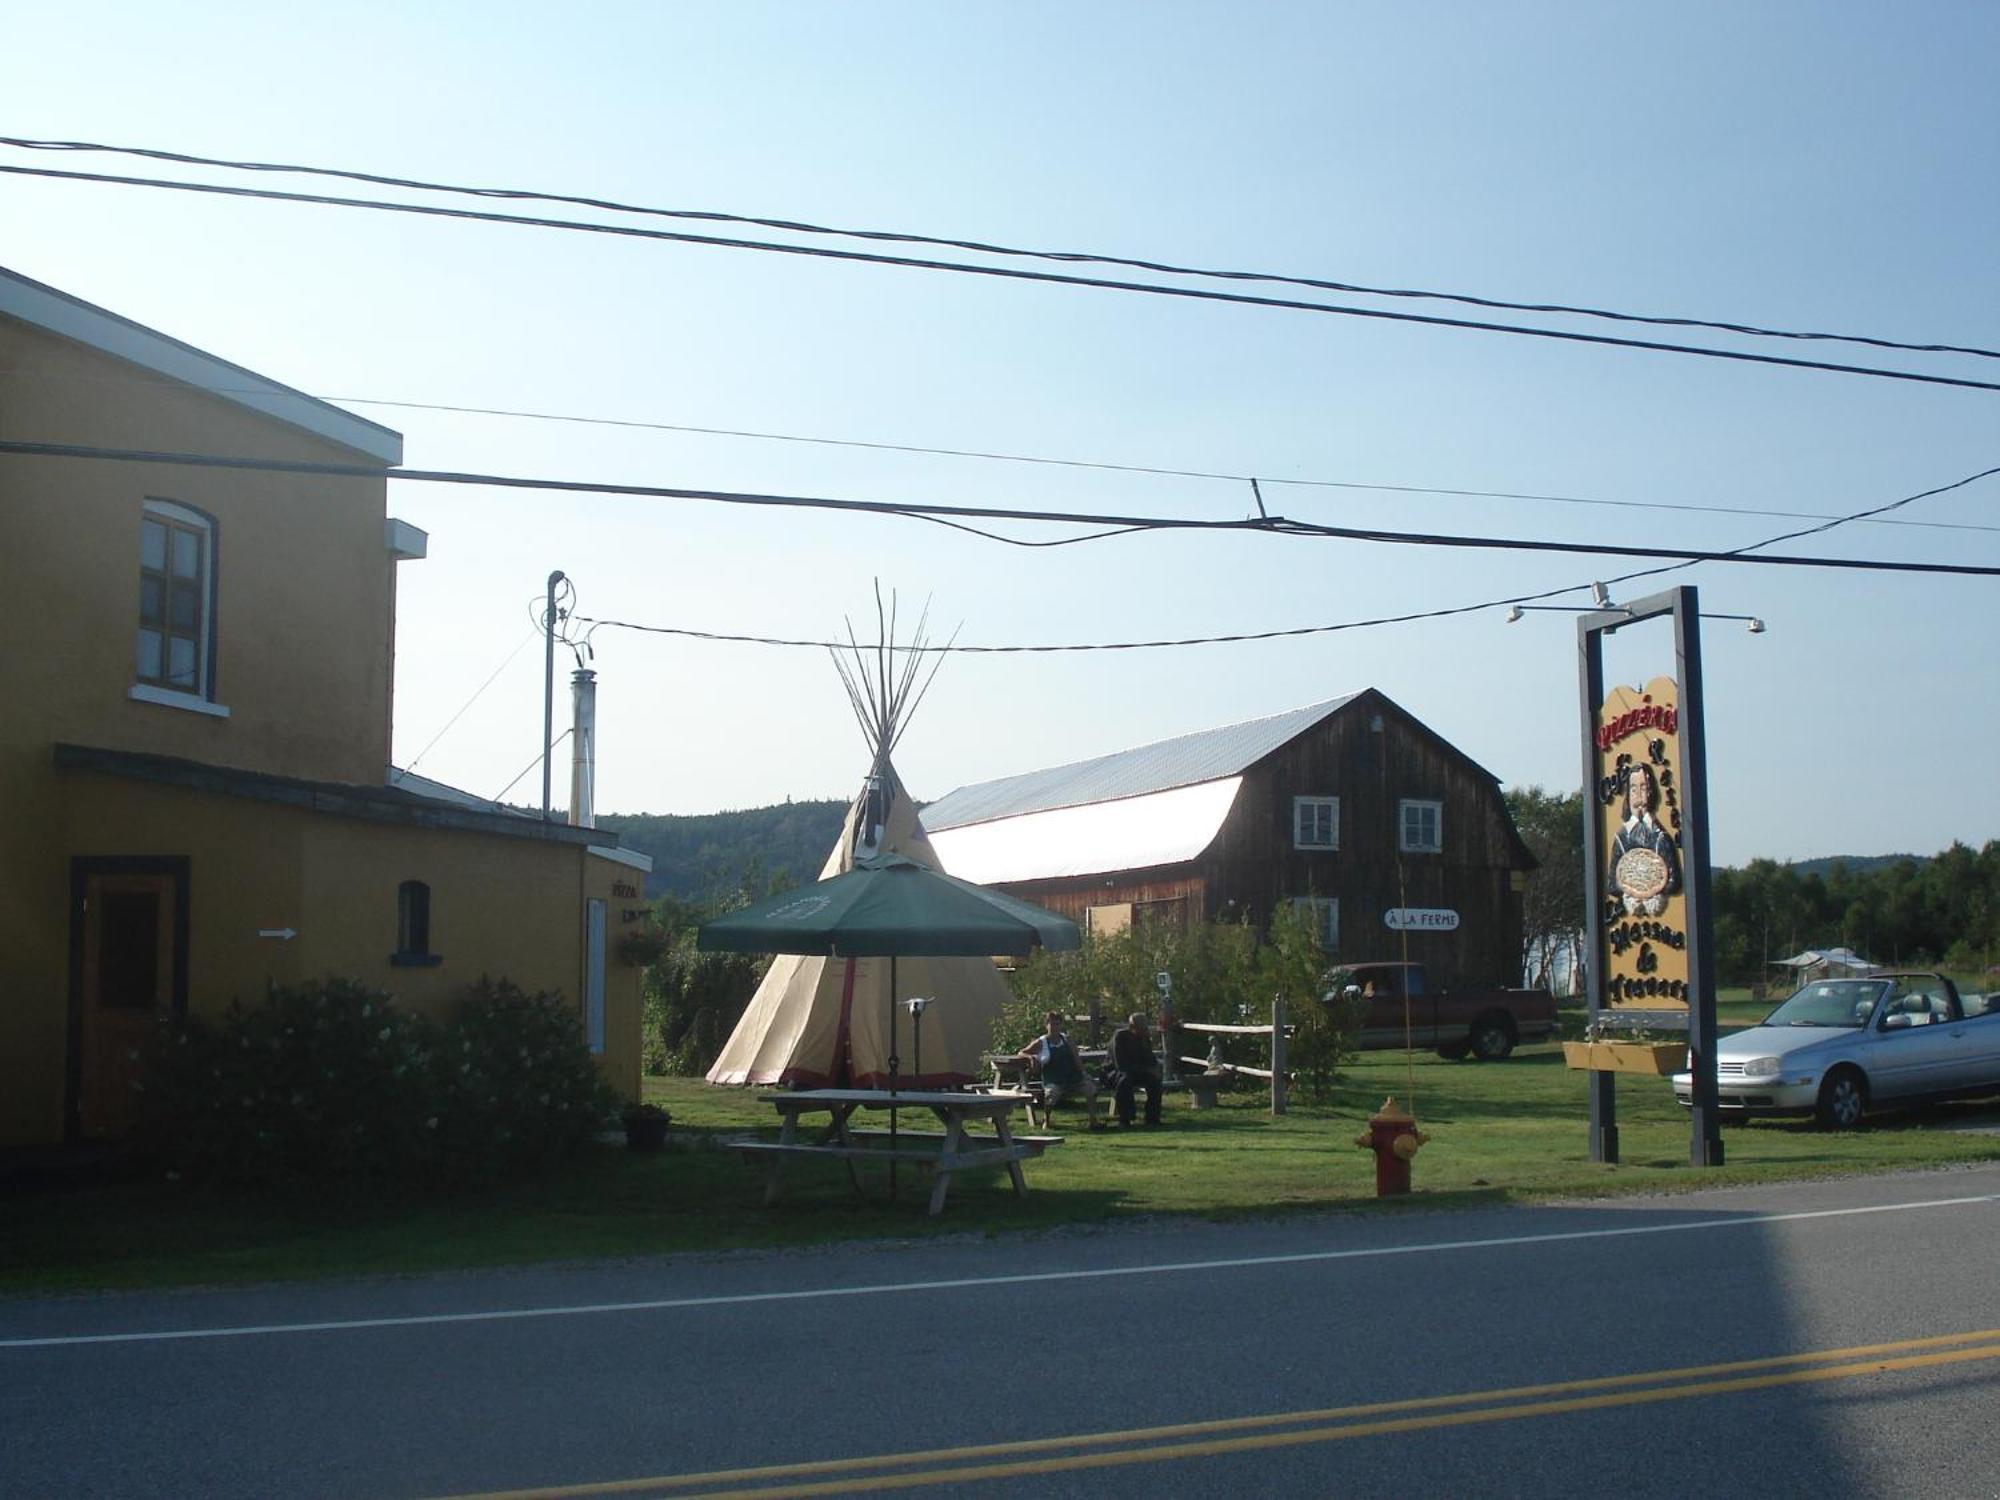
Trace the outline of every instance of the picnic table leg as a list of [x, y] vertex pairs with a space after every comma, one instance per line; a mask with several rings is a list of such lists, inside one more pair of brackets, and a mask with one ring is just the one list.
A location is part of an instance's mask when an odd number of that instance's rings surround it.
[[[1017, 1197], [1025, 1198], [1027, 1191], [1019, 1156], [1009, 1156], [1007, 1166]], [[1001, 1143], [1011, 1149], [1015, 1146], [1010, 1124], [1005, 1114], [995, 1114], [994, 1121], [996, 1136]]]
[[[768, 1207], [775, 1203], [781, 1194], [783, 1153], [771, 1153], [768, 1164], [764, 1200], [764, 1205]], [[780, 1135], [780, 1145], [791, 1145], [796, 1143], [798, 1114], [795, 1110], [784, 1111]]]
[[947, 1116], [939, 1112], [947, 1127], [946, 1137], [943, 1142], [927, 1215], [934, 1217], [941, 1213], [949, 1188], [954, 1161], [965, 1137], [963, 1117], [955, 1114]]
[[[850, 1104], [834, 1110], [830, 1133], [845, 1147], [852, 1147], [854, 1143], [847, 1127], [847, 1122], [856, 1106]], [[860, 1181], [853, 1156], [842, 1158], [853, 1192], [865, 1199], [865, 1191]]]

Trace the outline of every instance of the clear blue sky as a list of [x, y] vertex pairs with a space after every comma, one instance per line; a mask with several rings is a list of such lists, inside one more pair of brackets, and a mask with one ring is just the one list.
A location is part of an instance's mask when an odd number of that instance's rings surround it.
[[[101, 6], [12, 16], [0, 134], [87, 140], [1506, 297], [2000, 348], [2000, 118], [1991, 95], [2000, 7], [1856, 2], [1748, 6], [1262, 5]], [[2000, 395], [1471, 333], [588, 236], [0, 178], [0, 262], [309, 391], [337, 399], [439, 403], [1309, 479], [1832, 514], [1881, 503], [2000, 463]], [[407, 762], [530, 633], [530, 602], [553, 566], [575, 577], [585, 614], [713, 630], [820, 636], [871, 613], [873, 577], [980, 644], [1128, 639], [1303, 626], [1455, 605], [1610, 576], [1616, 562], [1273, 538], [1154, 535], [1028, 552], [918, 522], [394, 485], [390, 510], [431, 532], [431, 558], [403, 569], [396, 753]], [[1706, 565], [1686, 572], [1709, 610], [1765, 617], [1769, 633], [1708, 627], [1712, 824], [1720, 860], [1917, 850], [2000, 836], [2000, 782], [1963, 773], [1995, 745], [1994, 582]], [[1434, 622], [1175, 652], [953, 659], [897, 757], [917, 795], [1377, 686], [1511, 784], [1576, 784], [1574, 645], [1570, 617], [1486, 612]], [[852, 792], [866, 755], [824, 655], [601, 631], [601, 809], [688, 812]], [[1237, 517], [1252, 504], [1242, 484], [354, 406], [407, 433], [410, 466], [850, 497]], [[1732, 548], [1802, 523], [1764, 517], [1269, 484], [1270, 508], [1305, 519], [1431, 531]], [[540, 726], [540, 650], [528, 644], [419, 768], [490, 796], [533, 759]], [[1783, 550], [2000, 564], [2000, 480], [1904, 512], [1952, 528], [1855, 525]], [[1834, 344], [1802, 352], [2000, 379], [2000, 360], [1885, 355]], [[1631, 630], [1611, 659], [1615, 681], [1671, 670], [1668, 641]], [[0, 163], [146, 170], [3, 151]]]

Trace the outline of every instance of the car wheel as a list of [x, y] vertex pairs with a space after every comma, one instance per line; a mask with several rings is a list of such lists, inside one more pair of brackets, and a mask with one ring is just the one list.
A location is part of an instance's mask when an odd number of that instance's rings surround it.
[[1480, 1060], [1487, 1061], [1505, 1059], [1514, 1048], [1514, 1036], [1511, 1028], [1503, 1016], [1484, 1016], [1475, 1022], [1468, 1037], [1471, 1053]]
[[1436, 1048], [1437, 1055], [1446, 1060], [1457, 1061], [1466, 1058], [1470, 1045], [1466, 1040], [1442, 1045]]
[[1827, 1130], [1845, 1130], [1854, 1128], [1861, 1123], [1866, 1107], [1866, 1085], [1863, 1076], [1854, 1068], [1840, 1067], [1829, 1073], [1822, 1083], [1814, 1116], [1820, 1128]]

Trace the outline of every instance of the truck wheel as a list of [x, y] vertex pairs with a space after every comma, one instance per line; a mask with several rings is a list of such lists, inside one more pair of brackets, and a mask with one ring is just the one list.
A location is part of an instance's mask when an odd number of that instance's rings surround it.
[[1512, 1027], [1504, 1016], [1490, 1014], [1475, 1020], [1469, 1035], [1470, 1050], [1475, 1057], [1484, 1061], [1505, 1059], [1513, 1049], [1515, 1040]]
[[1470, 1045], [1468, 1041], [1462, 1040], [1441, 1045], [1435, 1049], [1438, 1056], [1446, 1060], [1455, 1061], [1461, 1060], [1466, 1057]]
[[1820, 1129], [1833, 1131], [1852, 1129], [1861, 1123], [1866, 1107], [1866, 1085], [1864, 1077], [1854, 1068], [1842, 1066], [1834, 1069], [1824, 1079], [1819, 1093], [1815, 1111], [1815, 1120]]

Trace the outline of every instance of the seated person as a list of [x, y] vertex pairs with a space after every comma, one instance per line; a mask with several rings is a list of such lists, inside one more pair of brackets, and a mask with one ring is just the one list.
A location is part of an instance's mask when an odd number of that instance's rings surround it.
[[1136, 1089], [1143, 1086], [1147, 1092], [1146, 1125], [1157, 1126], [1161, 1123], [1162, 1069], [1148, 1037], [1146, 1018], [1142, 1013], [1132, 1013], [1126, 1026], [1113, 1033], [1105, 1081], [1113, 1083], [1117, 1119], [1122, 1126], [1129, 1126], [1134, 1122]]
[[1045, 1108], [1051, 1110], [1066, 1098], [1079, 1093], [1084, 1097], [1092, 1125], [1096, 1123], [1097, 1081], [1086, 1073], [1076, 1049], [1061, 1028], [1063, 1019], [1061, 1012], [1051, 1011], [1046, 1014], [1044, 1034], [1022, 1049], [1019, 1055], [1028, 1060], [1043, 1084]]

